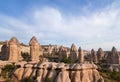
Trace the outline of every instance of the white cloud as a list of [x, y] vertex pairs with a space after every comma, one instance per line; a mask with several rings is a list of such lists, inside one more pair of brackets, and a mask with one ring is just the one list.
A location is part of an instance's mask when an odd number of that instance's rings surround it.
[[[111, 49], [111, 46], [116, 45], [114, 41], [119, 39], [120, 31], [119, 33], [120, 27], [120, 6], [118, 2], [114, 2], [113, 4], [108, 6], [100, 11], [97, 11], [87, 16], [85, 15], [76, 16], [66, 17], [66, 14], [63, 13], [59, 10], [55, 8], [49, 7], [45, 7], [42, 9], [36, 9], [30, 12], [28, 11], [25, 12], [29, 12], [29, 16], [21, 17], [29, 20], [19, 19], [4, 15], [0, 15], [0, 29], [4, 30], [3, 31], [2, 34], [3, 34], [2, 38], [5, 37], [6, 37], [5, 33], [11, 34], [8, 36], [18, 36], [16, 37], [20, 38], [21, 42], [28, 42], [30, 38], [34, 35], [37, 36], [37, 37], [40, 42], [40, 43], [47, 44], [51, 43], [65, 45], [69, 45], [69, 46], [74, 42], [78, 45], [82, 45], [84, 48], [89, 49], [90, 47], [92, 48], [96, 48], [100, 46], [103, 47], [105, 47], [105, 49]], [[86, 6], [85, 10], [86, 12], [86, 8], [87, 8]]]

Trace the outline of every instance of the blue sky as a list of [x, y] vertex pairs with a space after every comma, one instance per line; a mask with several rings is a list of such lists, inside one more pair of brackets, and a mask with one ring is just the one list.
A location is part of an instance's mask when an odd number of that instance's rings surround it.
[[81, 46], [84, 49], [89, 49], [95, 48], [96, 50], [100, 47], [104, 49], [105, 50], [111, 50], [112, 46], [116, 46], [119, 51], [120, 47], [120, 1], [118, 0], [0, 0], [0, 41], [9, 40], [12, 36], [16, 36], [19, 40], [21, 42], [28, 44], [30, 39], [32, 36], [36, 36], [40, 44], [51, 44], [64, 45], [70, 47], [72, 43], [76, 43], [77, 47]]

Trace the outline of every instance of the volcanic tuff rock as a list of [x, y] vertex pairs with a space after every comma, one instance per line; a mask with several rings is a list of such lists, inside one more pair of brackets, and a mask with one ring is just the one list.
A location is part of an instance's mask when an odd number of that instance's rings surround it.
[[83, 63], [84, 61], [84, 54], [82, 49], [80, 47], [78, 51], [79, 55], [78, 54], [79, 59], [78, 57], [80, 63]]
[[39, 61], [40, 54], [41, 56], [42, 54], [42, 49], [35, 36], [33, 36], [30, 41], [29, 43], [30, 47], [30, 53], [32, 62], [33, 61]]
[[8, 60], [11, 61], [18, 62], [16, 61], [22, 60], [20, 49], [20, 45], [18, 39], [16, 37], [12, 37], [9, 42], [8, 44], [9, 46], [9, 56]]
[[67, 48], [66, 50], [62, 45], [59, 50], [59, 61], [63, 60], [64, 58], [68, 58], [69, 54], [68, 56]]
[[101, 49], [103, 48], [99, 48], [97, 52], [98, 60], [102, 60], [104, 57], [104, 51]]
[[90, 60], [91, 62], [98, 63], [96, 51], [93, 49], [92, 48], [90, 56]]
[[79, 63], [73, 64], [58, 63], [52, 62], [45, 62], [40, 64], [38, 63], [24, 63], [20, 62], [23, 64], [17, 63], [16, 65], [20, 66], [20, 68], [16, 69], [12, 77], [13, 82], [19, 82], [15, 80], [20, 80], [25, 78], [30, 77], [30, 80], [33, 82], [44, 82], [48, 81], [55, 82], [104, 82], [103, 78], [99, 75], [99, 72], [95, 69], [97, 68], [95, 64], [77, 64]]
[[72, 43], [70, 53], [71, 63], [75, 63], [78, 59], [78, 51], [74, 43], [73, 45]]
[[107, 59], [107, 63], [114, 64], [120, 64], [120, 55], [115, 47], [114, 46], [109, 54], [108, 53]]

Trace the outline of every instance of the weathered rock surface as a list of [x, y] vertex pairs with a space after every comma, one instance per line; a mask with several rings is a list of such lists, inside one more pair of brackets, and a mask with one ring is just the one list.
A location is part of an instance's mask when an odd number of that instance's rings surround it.
[[108, 68], [109, 71], [114, 72], [112, 71], [119, 72], [120, 72], [120, 64], [111, 64]]
[[84, 54], [82, 49], [80, 48], [79, 47], [78, 54], [78, 58], [80, 63], [83, 63], [84, 61]]
[[95, 50], [93, 48], [91, 51], [90, 57], [90, 61], [96, 63], [98, 63], [97, 55]]
[[9, 58], [9, 48], [8, 41], [7, 41], [2, 45], [1, 49], [1, 53], [0, 58], [2, 60], [8, 60]]
[[114, 46], [109, 54], [108, 53], [107, 59], [107, 63], [114, 64], [120, 64], [120, 55], [115, 47]]
[[78, 51], [74, 43], [73, 45], [72, 43], [70, 53], [71, 63], [73, 63], [77, 62], [78, 58]]
[[[100, 76], [98, 71], [96, 70], [97, 66], [94, 64], [77, 64], [79, 63], [73, 64], [58, 63], [52, 62], [45, 62], [40, 64], [36, 63], [21, 63], [23, 64], [18, 63], [15, 65], [21, 66], [20, 68], [16, 69], [16, 70], [13, 75], [12, 78], [13, 82], [17, 79], [18, 80], [25, 79], [23, 78], [30, 77], [32, 81], [33, 82], [45, 82], [49, 81], [54, 82], [104, 82], [104, 81], [101, 76]], [[35, 78], [32, 77], [37, 77]], [[18, 82], [17, 80], [16, 82]]]
[[29, 43], [30, 47], [30, 53], [32, 62], [33, 61], [39, 61], [40, 57], [41, 54], [42, 56], [42, 49], [35, 36], [33, 36], [30, 41]]
[[102, 60], [104, 57], [104, 50], [103, 52], [102, 48], [99, 48], [97, 52], [97, 54], [98, 60]]
[[59, 61], [61, 61], [65, 58], [68, 58], [69, 57], [67, 49], [65, 49], [62, 45], [59, 50]]
[[10, 61], [19, 62], [17, 61], [22, 60], [20, 49], [20, 45], [19, 42], [16, 37], [12, 37], [8, 44], [9, 44], [9, 56], [8, 60]]

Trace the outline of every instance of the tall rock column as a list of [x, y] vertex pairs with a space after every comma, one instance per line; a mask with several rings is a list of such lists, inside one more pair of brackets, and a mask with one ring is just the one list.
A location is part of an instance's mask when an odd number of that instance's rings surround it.
[[35, 36], [33, 36], [30, 41], [29, 44], [30, 45], [30, 49], [31, 61], [39, 61], [40, 57], [41, 54], [42, 56], [42, 49]]
[[78, 59], [78, 51], [75, 45], [73, 44], [72, 44], [70, 52], [71, 63], [75, 63]]
[[80, 48], [78, 49], [79, 57], [79, 62], [82, 63], [84, 62], [84, 54], [82, 49]]
[[65, 58], [68, 58], [67, 48], [66, 50], [62, 45], [59, 50], [59, 61], [61, 61]]
[[97, 52], [97, 54], [98, 60], [102, 60], [104, 57], [104, 50], [103, 52], [102, 48], [99, 48]]
[[16, 62], [20, 60], [21, 58], [20, 46], [19, 42], [16, 37], [12, 37], [10, 41], [9, 42], [9, 56], [8, 60], [11, 61], [12, 61]]
[[90, 61], [96, 63], [98, 63], [97, 56], [97, 55], [94, 49], [92, 49], [91, 52], [90, 57]]
[[113, 47], [111, 51], [108, 55], [107, 59], [107, 63], [116, 64], [120, 64], [120, 55], [115, 47]]

